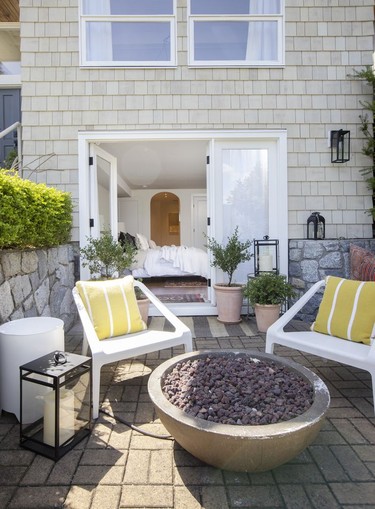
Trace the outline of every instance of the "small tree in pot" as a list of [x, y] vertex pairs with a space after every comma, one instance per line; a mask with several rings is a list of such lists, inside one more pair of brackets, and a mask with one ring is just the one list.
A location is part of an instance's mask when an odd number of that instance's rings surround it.
[[276, 321], [280, 314], [281, 305], [285, 300], [293, 297], [295, 293], [291, 284], [287, 281], [286, 276], [270, 272], [261, 274], [249, 280], [244, 289], [244, 296], [248, 298], [254, 309], [259, 332], [266, 332], [269, 326]]
[[[135, 261], [137, 252], [137, 248], [131, 243], [126, 241], [121, 242], [117, 242], [113, 237], [110, 230], [106, 229], [99, 238], [88, 237], [88, 245], [80, 249], [83, 260], [82, 265], [84, 267], [88, 266], [91, 275], [98, 276], [103, 279], [109, 279], [113, 277], [120, 277]], [[135, 292], [142, 319], [147, 323], [149, 306], [149, 301], [145, 295], [137, 288]]]
[[102, 278], [107, 279], [112, 278], [116, 272], [119, 276], [134, 263], [137, 251], [137, 248], [128, 242], [121, 244], [115, 240], [109, 230], [105, 230], [99, 238], [88, 237], [88, 245], [80, 249], [83, 260], [83, 267], [88, 266], [91, 275], [95, 275], [99, 274]]
[[225, 323], [239, 323], [241, 320], [240, 316], [243, 298], [243, 285], [233, 283], [233, 276], [240, 263], [251, 260], [252, 255], [249, 250], [252, 242], [248, 240], [244, 242], [239, 241], [238, 225], [232, 235], [228, 237], [228, 242], [224, 245], [220, 244], [213, 238], [207, 237], [207, 247], [212, 253], [213, 258], [211, 264], [214, 267], [221, 269], [228, 276], [228, 282], [214, 285], [217, 303], [218, 313], [218, 321]]

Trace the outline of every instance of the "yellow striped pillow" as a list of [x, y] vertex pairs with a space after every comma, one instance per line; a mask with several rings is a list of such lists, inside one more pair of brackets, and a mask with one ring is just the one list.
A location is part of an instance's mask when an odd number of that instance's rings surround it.
[[370, 345], [375, 336], [375, 282], [365, 282], [352, 280], [348, 280], [332, 276], [328, 276], [326, 282], [326, 286], [316, 320], [312, 326], [312, 330], [326, 334], [357, 342], [361, 342]]
[[99, 339], [103, 339], [136, 332], [146, 329], [146, 325], [142, 320], [137, 303], [134, 289], [133, 276], [127, 276], [123, 278], [103, 281], [78, 281], [76, 285], [83, 302], [93, 324]]

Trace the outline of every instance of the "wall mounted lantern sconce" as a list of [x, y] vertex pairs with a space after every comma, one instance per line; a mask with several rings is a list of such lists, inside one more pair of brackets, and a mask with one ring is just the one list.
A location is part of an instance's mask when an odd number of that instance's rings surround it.
[[350, 160], [350, 131], [341, 129], [340, 130], [332, 131], [330, 133], [331, 159], [331, 163], [344, 163]]

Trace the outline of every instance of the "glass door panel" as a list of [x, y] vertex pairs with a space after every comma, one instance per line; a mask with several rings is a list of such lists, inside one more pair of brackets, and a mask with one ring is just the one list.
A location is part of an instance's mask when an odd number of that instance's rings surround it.
[[[240, 240], [244, 241], [248, 239], [261, 239], [266, 235], [270, 235], [273, 229], [271, 225], [274, 212], [270, 213], [270, 196], [272, 196], [272, 182], [270, 176], [270, 168], [276, 164], [274, 146], [273, 142], [235, 142], [231, 143], [217, 143], [215, 151], [215, 208], [214, 235], [218, 242], [226, 242], [238, 225]], [[235, 274], [235, 282], [240, 283], [246, 282], [248, 274], [253, 273], [253, 258], [251, 260], [240, 265]]]
[[117, 172], [116, 159], [105, 151], [94, 145], [92, 149], [93, 163], [90, 174], [90, 192], [91, 196], [90, 205], [90, 216], [94, 221], [91, 230], [92, 237], [99, 237], [104, 230], [110, 230], [114, 238], [117, 238], [117, 219], [118, 215], [117, 210]]

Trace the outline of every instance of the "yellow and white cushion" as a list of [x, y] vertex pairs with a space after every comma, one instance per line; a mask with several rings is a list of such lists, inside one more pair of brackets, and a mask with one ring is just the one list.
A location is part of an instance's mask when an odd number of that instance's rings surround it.
[[328, 276], [326, 282], [326, 286], [316, 319], [311, 328], [315, 331], [353, 341], [368, 344], [370, 345], [375, 336], [375, 282], [368, 282], [349, 280], [333, 276]]
[[123, 278], [103, 281], [77, 281], [76, 286], [86, 309], [94, 326], [99, 339], [109, 338], [140, 331], [147, 328], [141, 317], [137, 303], [134, 288], [134, 280], [132, 276], [127, 276]]

